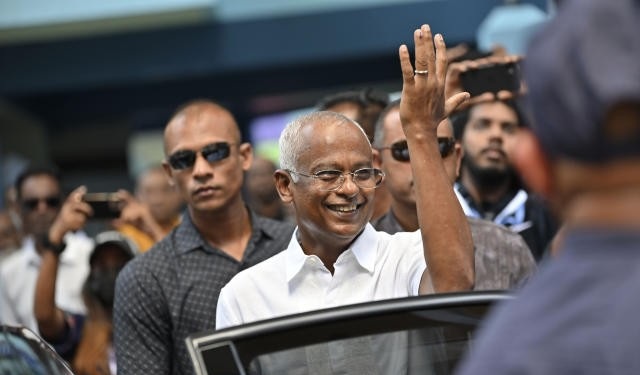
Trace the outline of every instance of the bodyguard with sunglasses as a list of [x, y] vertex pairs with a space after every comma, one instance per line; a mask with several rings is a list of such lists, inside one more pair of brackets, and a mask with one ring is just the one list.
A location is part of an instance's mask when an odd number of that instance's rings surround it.
[[163, 165], [167, 175], [188, 206], [180, 224], [167, 236], [148, 251], [130, 262], [118, 276], [114, 312], [115, 343], [119, 374], [190, 374], [194, 372], [184, 340], [189, 334], [215, 328], [217, 300], [220, 289], [239, 271], [258, 263], [284, 249], [293, 229], [293, 225], [258, 216], [247, 208], [241, 194], [244, 175], [252, 163], [252, 147], [241, 141], [240, 131], [233, 116], [224, 108], [210, 101], [199, 100], [188, 103], [180, 108], [167, 124], [164, 134], [165, 161]]
[[[23, 325], [37, 332], [37, 323], [33, 312], [35, 285], [44, 252], [53, 250], [47, 243], [48, 232], [60, 211], [63, 199], [59, 175], [52, 170], [45, 168], [29, 168], [16, 179], [16, 188], [25, 237], [21, 249], [7, 258], [0, 269], [0, 323], [4, 324]], [[66, 245], [60, 257], [60, 264], [58, 272], [58, 283], [56, 287], [56, 304], [66, 311], [80, 314], [85, 312], [81, 289], [89, 270], [88, 259], [93, 246], [92, 240], [82, 232], [68, 233], [64, 238]]]
[[276, 185], [282, 200], [294, 206], [298, 226], [285, 251], [239, 274], [221, 290], [217, 314], [218, 328], [241, 324], [257, 320], [335, 306], [384, 299], [439, 292], [467, 290], [473, 286], [473, 246], [466, 220], [442, 165], [436, 134], [437, 124], [454, 108], [468, 97], [467, 92], [456, 95], [445, 102], [443, 88], [446, 65], [446, 49], [441, 34], [433, 38], [427, 24], [413, 33], [416, 46], [416, 71], [412, 66], [406, 46], [400, 48], [400, 57], [404, 80], [401, 112], [410, 150], [418, 157], [410, 159], [413, 167], [423, 171], [416, 183], [421, 231], [391, 235], [377, 231], [369, 224], [372, 214], [375, 188], [383, 181], [384, 174], [373, 166], [372, 148], [365, 133], [357, 123], [338, 113], [323, 111], [302, 116], [287, 125], [279, 140], [281, 169], [276, 172]]
[[[392, 197], [391, 209], [381, 218], [372, 222], [375, 228], [391, 234], [401, 232], [419, 230], [419, 225], [413, 175], [407, 143], [400, 119], [400, 101], [394, 101], [383, 111], [376, 126], [374, 145], [378, 152], [374, 154], [385, 176], [385, 183]], [[535, 271], [536, 263], [524, 240], [517, 234], [489, 221], [468, 217], [468, 222], [474, 242], [475, 258], [475, 290], [485, 290], [508, 289], [515, 287], [525, 280]], [[455, 142], [453, 128], [449, 120], [441, 121], [437, 129], [439, 151], [452, 187], [458, 175], [461, 159], [461, 147]]]

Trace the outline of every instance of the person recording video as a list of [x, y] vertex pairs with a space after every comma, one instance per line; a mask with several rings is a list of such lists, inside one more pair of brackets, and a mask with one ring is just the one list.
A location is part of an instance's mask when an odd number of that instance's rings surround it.
[[41, 336], [50, 343], [59, 354], [70, 363], [76, 374], [116, 374], [115, 356], [112, 346], [112, 311], [116, 277], [125, 264], [135, 256], [138, 251], [134, 243], [116, 231], [107, 231], [99, 233], [95, 238], [95, 244], [88, 260], [89, 273], [82, 286], [82, 297], [87, 310], [86, 314], [74, 313], [59, 307], [55, 300], [56, 287], [60, 272], [59, 268], [61, 256], [65, 251], [66, 245], [63, 239], [65, 234], [81, 229], [93, 212], [92, 208], [83, 198], [86, 188], [80, 187], [72, 192], [64, 203], [47, 235], [45, 248], [35, 288], [34, 313]]

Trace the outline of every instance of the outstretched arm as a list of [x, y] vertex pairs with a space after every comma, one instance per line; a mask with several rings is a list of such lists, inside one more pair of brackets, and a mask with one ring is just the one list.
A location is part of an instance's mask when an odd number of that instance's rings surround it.
[[411, 163], [414, 179], [418, 217], [422, 236], [427, 269], [423, 275], [419, 290], [420, 294], [428, 293], [430, 288], [430, 278], [435, 292], [446, 292], [468, 290], [472, 289], [474, 281], [474, 259], [472, 238], [467, 220], [456, 198], [443, 165], [438, 147], [436, 131], [439, 123], [452, 111], [470, 96], [465, 92], [459, 93], [446, 100], [444, 91], [447, 66], [446, 47], [442, 36], [438, 34], [433, 39], [429, 25], [424, 25], [419, 29], [414, 31], [415, 53], [415, 72], [410, 60], [408, 48], [404, 45], [400, 46], [399, 53], [403, 77], [403, 87], [400, 108], [401, 121], [411, 156]]

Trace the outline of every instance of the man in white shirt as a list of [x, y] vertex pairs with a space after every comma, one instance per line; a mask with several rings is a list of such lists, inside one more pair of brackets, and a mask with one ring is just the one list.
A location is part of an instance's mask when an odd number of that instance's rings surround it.
[[400, 58], [404, 79], [401, 112], [403, 126], [412, 155], [411, 163], [414, 170], [421, 231], [391, 235], [375, 231], [370, 224], [375, 189], [382, 181], [384, 173], [372, 167], [373, 150], [364, 131], [352, 120], [334, 112], [317, 112], [303, 116], [289, 124], [280, 137], [280, 169], [275, 173], [276, 185], [282, 200], [295, 208], [297, 227], [286, 250], [235, 276], [222, 290], [218, 304], [216, 327], [220, 328], [288, 314], [346, 304], [437, 292], [468, 290], [473, 287], [473, 246], [466, 218], [452, 190], [439, 153], [436, 128], [452, 109], [468, 98], [468, 93], [459, 93], [444, 102], [444, 80], [447, 66], [444, 41], [440, 34], [433, 38], [429, 26], [423, 25], [414, 35], [416, 59], [415, 70], [410, 61], [407, 46], [400, 47]]
[[[16, 185], [25, 235], [21, 249], [5, 260], [0, 269], [0, 324], [21, 325], [38, 332], [33, 310], [35, 285], [39, 270], [42, 251], [50, 251], [44, 240], [61, 207], [62, 193], [58, 175], [49, 169], [33, 168], [25, 171], [17, 178]], [[66, 246], [62, 254], [58, 277], [59, 282], [56, 291], [56, 304], [69, 312], [84, 313], [85, 308], [80, 291], [88, 273], [88, 258], [93, 245], [92, 240], [82, 232], [68, 234], [65, 238]]]

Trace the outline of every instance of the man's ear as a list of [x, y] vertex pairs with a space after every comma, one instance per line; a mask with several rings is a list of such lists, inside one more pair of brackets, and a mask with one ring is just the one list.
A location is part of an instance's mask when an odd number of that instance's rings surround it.
[[381, 169], [381, 165], [382, 163], [380, 153], [380, 151], [374, 148], [373, 150], [372, 148], [372, 153], [373, 159], [372, 166], [375, 168]]
[[551, 162], [545, 154], [538, 140], [530, 130], [526, 129], [521, 129], [518, 135], [517, 144], [515, 148], [513, 160], [515, 167], [526, 185], [535, 192], [539, 194], [547, 200], [551, 200], [554, 192], [553, 173]]
[[164, 161], [162, 162], [162, 166], [168, 178], [169, 184], [172, 186], [174, 186], [173, 176], [173, 172], [168, 162]]
[[456, 170], [455, 168], [456, 175], [456, 180], [458, 180], [460, 176], [460, 172], [462, 161], [463, 155], [464, 157], [464, 152], [460, 143], [460, 142], [456, 141], [454, 148], [454, 156], [456, 159]]
[[239, 147], [239, 153], [242, 160], [242, 168], [245, 172], [249, 170], [252, 164], [253, 158], [253, 152], [251, 144], [247, 143], [242, 143]]
[[281, 199], [284, 203], [291, 203], [293, 200], [293, 195], [291, 190], [293, 183], [291, 176], [288, 172], [282, 169], [277, 169], [274, 173], [275, 186]]

